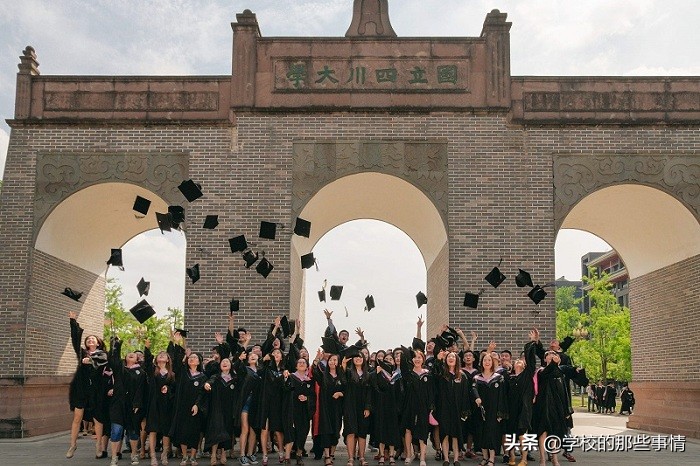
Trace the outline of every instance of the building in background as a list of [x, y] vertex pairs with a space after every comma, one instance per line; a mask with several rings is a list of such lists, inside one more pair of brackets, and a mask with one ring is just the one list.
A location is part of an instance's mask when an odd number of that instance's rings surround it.
[[[606, 252], [589, 252], [581, 258], [582, 276], [589, 276], [589, 268], [592, 267], [597, 271], [598, 275], [607, 274], [610, 281], [613, 285], [612, 290], [621, 306], [629, 307], [629, 275], [626, 267], [616, 250], [613, 249]], [[591, 303], [587, 292], [592, 288], [589, 284], [582, 287], [583, 294], [582, 307], [582, 312], [589, 312]]]
[[563, 276], [555, 280], [555, 288], [570, 287], [574, 287], [574, 298], [578, 300], [579, 312], [584, 312], [584, 308], [583, 306], [584, 302], [583, 297], [583, 283], [581, 280], [575, 281], [568, 280], [565, 276]]

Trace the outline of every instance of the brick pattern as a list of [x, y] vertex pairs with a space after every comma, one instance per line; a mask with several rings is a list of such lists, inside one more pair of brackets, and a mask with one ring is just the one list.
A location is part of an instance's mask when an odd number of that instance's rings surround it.
[[693, 354], [698, 345], [697, 336], [700, 332], [700, 321], [698, 320], [700, 287], [700, 254], [693, 257], [634, 279], [630, 281], [630, 301], [631, 315], [633, 380], [638, 382], [675, 380], [690, 381], [700, 381], [700, 370], [696, 363], [676, 363], [683, 354]]

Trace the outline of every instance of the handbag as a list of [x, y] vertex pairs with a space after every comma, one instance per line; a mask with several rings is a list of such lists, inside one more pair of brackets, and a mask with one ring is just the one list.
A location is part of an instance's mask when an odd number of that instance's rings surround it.
[[432, 426], [436, 426], [439, 425], [438, 422], [433, 415], [433, 413], [431, 410], [428, 417], [429, 424]]

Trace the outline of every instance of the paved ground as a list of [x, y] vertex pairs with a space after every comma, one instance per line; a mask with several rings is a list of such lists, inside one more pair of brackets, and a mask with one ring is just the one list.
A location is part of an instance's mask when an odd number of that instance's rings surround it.
[[[574, 452], [579, 464], [609, 466], [634, 466], [651, 464], [678, 465], [700, 465], [700, 441], [691, 439], [684, 442], [684, 451], [672, 452], [670, 444], [664, 445], [663, 441], [668, 440], [668, 436], [658, 436], [645, 432], [625, 429], [626, 416], [582, 413], [575, 413], [574, 417], [576, 426], [573, 433], [578, 439], [583, 438], [590, 451], [582, 451], [581, 445], [577, 446]], [[43, 465], [79, 466], [90, 465], [109, 466], [109, 459], [94, 460], [94, 441], [87, 437], [81, 437], [74, 458], [67, 460], [64, 456], [68, 446], [68, 435], [64, 434], [26, 440], [0, 440], [0, 465]], [[311, 466], [322, 466], [323, 462], [306, 459], [306, 465]], [[335, 462], [339, 466], [344, 466], [346, 458], [344, 450], [338, 456], [343, 460]], [[464, 460], [461, 466], [470, 466], [479, 464], [476, 460]], [[630, 451], [633, 445], [652, 451]], [[616, 443], [623, 450], [627, 441], [627, 451], [614, 451]], [[209, 459], [202, 458], [199, 463], [204, 466], [209, 464]], [[149, 466], [149, 460], [141, 460], [141, 466]], [[438, 466], [438, 462], [430, 459], [429, 466]], [[130, 462], [124, 458], [119, 464], [127, 466]], [[611, 436], [605, 446], [603, 436]], [[237, 461], [229, 460], [230, 465], [238, 465]], [[180, 461], [170, 461], [171, 465], [178, 465]], [[370, 466], [375, 466], [376, 462], [370, 460]], [[271, 462], [270, 466], [277, 466], [277, 462]], [[418, 462], [414, 461], [412, 466], [417, 466]], [[533, 452], [536, 459], [538, 452]], [[528, 464], [536, 465], [537, 461]], [[561, 464], [568, 464], [565, 460]]]

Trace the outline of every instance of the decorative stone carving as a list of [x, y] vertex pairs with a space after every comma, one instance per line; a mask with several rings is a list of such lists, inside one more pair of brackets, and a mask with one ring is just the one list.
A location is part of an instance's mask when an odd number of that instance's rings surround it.
[[700, 156], [609, 155], [605, 156], [559, 155], [554, 157], [554, 206], [555, 229], [559, 228], [567, 215], [577, 202], [595, 191], [608, 186], [626, 183], [642, 184], [659, 189], [675, 197], [693, 212], [696, 218], [700, 221]]
[[431, 141], [390, 141], [374, 140], [370, 141], [298, 141], [293, 144], [293, 172], [292, 205], [294, 216], [299, 215], [310, 198], [327, 184], [342, 177], [353, 174], [371, 171], [393, 175], [414, 185], [430, 198], [446, 221], [448, 208], [447, 187], [447, 143]]
[[353, 18], [350, 27], [346, 33], [346, 37], [397, 37], [390, 23], [388, 12], [388, 0], [354, 0], [353, 13]]
[[34, 204], [34, 224], [35, 232], [52, 209], [69, 196], [86, 187], [103, 182], [127, 182], [141, 186], [157, 194], [170, 204], [176, 204], [181, 200], [177, 187], [188, 174], [188, 155], [182, 153], [160, 154], [141, 154], [106, 153], [87, 155], [61, 154], [39, 154], [37, 158], [36, 189]]

